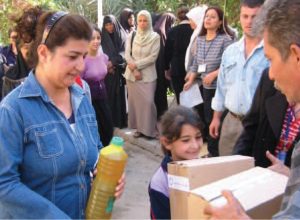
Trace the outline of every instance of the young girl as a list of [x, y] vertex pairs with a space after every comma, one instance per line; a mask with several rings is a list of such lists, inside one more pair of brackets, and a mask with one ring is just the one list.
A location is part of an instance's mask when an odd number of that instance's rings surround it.
[[101, 30], [96, 26], [94, 25], [92, 26], [93, 30], [92, 41], [90, 41], [88, 49], [88, 53], [85, 59], [85, 66], [84, 70], [81, 74], [82, 79], [84, 79], [88, 84], [90, 88], [91, 92], [92, 105], [93, 105], [95, 111], [98, 124], [98, 131], [102, 142], [104, 146], [108, 145], [113, 135], [113, 121], [109, 104], [106, 90], [106, 86], [104, 80], [108, 72], [108, 70], [112, 65], [108, 58], [108, 56], [98, 49], [101, 45]]
[[161, 130], [160, 139], [165, 156], [159, 169], [155, 173], [152, 178], [149, 187], [149, 194], [151, 206], [151, 219], [171, 219], [170, 212], [169, 192], [167, 176], [167, 164], [172, 161], [187, 160], [198, 158], [201, 147], [203, 143], [202, 136], [203, 124], [198, 114], [191, 109], [182, 106], [178, 106], [169, 110], [162, 116], [161, 123]]

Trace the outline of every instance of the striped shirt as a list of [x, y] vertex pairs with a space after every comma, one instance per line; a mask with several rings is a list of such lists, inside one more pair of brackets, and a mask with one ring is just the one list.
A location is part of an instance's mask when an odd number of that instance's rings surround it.
[[286, 113], [282, 129], [279, 142], [275, 150], [275, 156], [277, 156], [280, 151], [283, 151], [288, 152], [291, 147], [293, 147], [294, 143], [295, 140], [299, 132], [300, 126], [300, 119], [296, 119], [294, 112], [291, 106], [289, 106], [286, 112]]
[[[190, 67], [190, 71], [195, 73], [198, 72], [198, 67], [202, 64], [206, 64], [206, 71], [199, 74], [199, 77], [202, 79], [207, 75], [212, 72], [216, 70], [220, 67], [222, 55], [227, 46], [234, 42], [233, 41], [231, 37], [225, 34], [218, 34], [214, 39], [210, 40], [206, 40], [206, 36], [199, 36], [197, 39], [197, 50], [196, 57], [194, 58], [192, 66]], [[203, 86], [207, 89], [215, 89], [217, 85], [216, 86], [217, 79], [215, 79], [210, 86]]]
[[292, 156], [291, 169], [289, 179], [282, 202], [280, 212], [273, 216], [273, 219], [300, 219], [300, 141], [298, 141], [294, 148]]

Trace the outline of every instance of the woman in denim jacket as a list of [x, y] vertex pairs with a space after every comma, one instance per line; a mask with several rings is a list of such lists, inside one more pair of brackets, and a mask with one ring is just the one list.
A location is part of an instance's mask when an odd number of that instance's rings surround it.
[[[32, 41], [31, 56], [34, 68], [24, 83], [11, 92], [1, 103], [0, 108], [0, 218], [28, 219], [32, 218], [47, 219], [85, 219], [85, 209], [91, 185], [91, 179], [90, 175], [94, 168], [98, 157], [98, 152], [102, 147], [99, 137], [94, 110], [83, 90], [74, 84], [75, 79], [84, 69], [84, 57], [87, 53], [88, 44], [91, 39], [92, 33], [90, 26], [83, 17], [62, 12], [50, 13], [43, 13], [36, 8], [31, 11], [26, 11], [19, 21], [19, 28], [25, 27], [29, 30], [34, 30], [37, 21], [36, 31], [32, 35], [22, 32], [25, 41]], [[119, 198], [124, 188], [124, 178], [122, 178], [117, 187], [115, 196]], [[33, 15], [40, 19], [32, 19]], [[28, 28], [29, 21], [32, 27]]]

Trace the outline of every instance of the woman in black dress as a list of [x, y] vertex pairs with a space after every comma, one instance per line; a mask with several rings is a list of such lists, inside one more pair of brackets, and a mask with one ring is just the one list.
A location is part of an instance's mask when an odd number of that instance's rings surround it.
[[107, 54], [113, 66], [113, 70], [112, 73], [108, 74], [105, 79], [109, 104], [112, 112], [113, 120], [114, 127], [123, 128], [127, 126], [127, 118], [125, 88], [125, 80], [123, 76], [125, 69], [126, 63], [124, 57], [126, 34], [124, 30], [121, 26], [117, 19], [112, 15], [106, 15], [104, 18], [102, 32], [102, 48], [104, 53]]

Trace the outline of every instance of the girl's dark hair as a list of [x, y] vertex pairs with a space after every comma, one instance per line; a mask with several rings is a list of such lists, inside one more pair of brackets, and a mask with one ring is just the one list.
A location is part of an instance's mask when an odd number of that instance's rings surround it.
[[[222, 9], [217, 6], [210, 6], [212, 7], [208, 7], [205, 13], [205, 17], [206, 15], [206, 13], [210, 10], [215, 10], [218, 15], [220, 21], [222, 21], [222, 25], [217, 29], [217, 34], [228, 34], [233, 40], [235, 36], [235, 35], [233, 31], [228, 27], [228, 25], [226, 17], [224, 17], [224, 13]], [[207, 34], [207, 30], [204, 26], [204, 20], [203, 23], [202, 28], [199, 35], [201, 36], [205, 36]]]
[[93, 30], [97, 31], [100, 35], [101, 37], [101, 33], [102, 34], [100, 29], [99, 28], [96, 24], [91, 24], [92, 30]]
[[[90, 41], [92, 37], [92, 31], [90, 26], [88, 22], [82, 16], [74, 14], [67, 14], [56, 22], [54, 26], [51, 29], [45, 43], [49, 50], [54, 51], [57, 46], [62, 46], [66, 43], [68, 39], [72, 38], [78, 40], [84, 39], [85, 40]], [[17, 24], [20, 30], [25, 30], [22, 32], [17, 31], [21, 34], [21, 38], [23, 38], [25, 42], [28, 42], [28, 36], [32, 42], [32, 45], [29, 52], [29, 62], [33, 68], [37, 65], [38, 61], [37, 48], [41, 44], [43, 35], [47, 22], [55, 12], [44, 12], [38, 7], [32, 8], [24, 12]]]
[[[183, 125], [190, 125], [199, 129], [202, 135], [203, 133], [204, 125], [198, 114], [193, 110], [189, 108], [181, 106], [177, 106], [175, 107], [170, 109], [166, 112], [164, 114], [161, 118], [160, 124], [161, 123], [160, 135], [163, 136], [171, 143], [175, 141], [180, 138], [181, 133]], [[165, 155], [170, 155], [170, 151], [168, 150], [162, 145], [162, 149]]]

